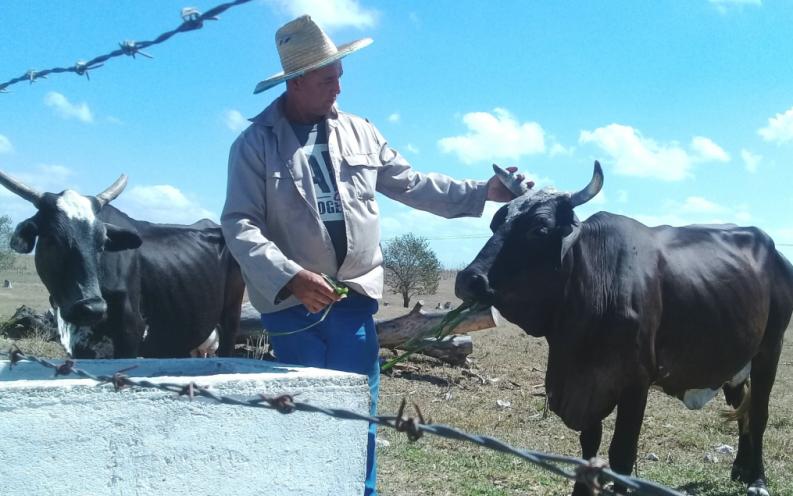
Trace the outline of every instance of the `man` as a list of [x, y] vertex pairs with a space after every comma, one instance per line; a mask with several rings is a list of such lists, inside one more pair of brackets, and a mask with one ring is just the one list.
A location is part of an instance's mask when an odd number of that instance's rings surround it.
[[[443, 175], [418, 173], [390, 146], [376, 128], [365, 119], [339, 111], [336, 105], [342, 71], [341, 58], [372, 43], [370, 37], [337, 47], [307, 15], [283, 25], [275, 35], [283, 71], [257, 84], [255, 94], [286, 81], [286, 92], [272, 102], [237, 139], [230, 150], [227, 195], [221, 222], [228, 246], [241, 266], [252, 305], [262, 313], [263, 326], [272, 333], [272, 345], [277, 358], [283, 362], [367, 374], [371, 393], [371, 414], [375, 416], [379, 381], [379, 349], [373, 318], [384, 285], [376, 191], [405, 204], [449, 218], [481, 215], [486, 200], [507, 201], [514, 197], [495, 176], [488, 181], [457, 181]], [[365, 495], [375, 494], [375, 425], [370, 425]], [[334, 280], [349, 288], [349, 295], [342, 299], [331, 284]]]

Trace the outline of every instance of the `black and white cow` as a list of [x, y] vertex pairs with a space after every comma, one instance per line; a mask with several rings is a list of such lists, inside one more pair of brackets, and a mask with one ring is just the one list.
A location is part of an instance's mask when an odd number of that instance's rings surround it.
[[[549, 354], [545, 384], [550, 408], [571, 428], [581, 432], [580, 441], [584, 458], [595, 457], [601, 443], [602, 420], [617, 408], [616, 424], [609, 449], [610, 467], [627, 475], [633, 468], [649, 387], [656, 387], [680, 399], [690, 408], [700, 408], [722, 388], [729, 405], [735, 407], [739, 430], [738, 449], [731, 476], [748, 484], [748, 495], [768, 495], [763, 459], [763, 437], [768, 417], [768, 406], [786, 328], [793, 312], [793, 266], [777, 251], [771, 238], [758, 228], [729, 225], [708, 225], [648, 227], [628, 217], [601, 212], [580, 223], [573, 209], [593, 198], [603, 186], [603, 173], [596, 161], [593, 179], [585, 189], [573, 194], [542, 190], [521, 195], [497, 212], [491, 224], [493, 234], [473, 262], [456, 277], [456, 294], [463, 300], [490, 304], [529, 334], [547, 338]], [[589, 493], [580, 483], [573, 492], [577, 496]]]
[[59, 193], [40, 193], [0, 171], [0, 184], [33, 204], [38, 209], [34, 216], [19, 223], [11, 239], [11, 248], [20, 253], [29, 253], [35, 248], [35, 263], [38, 274], [50, 293], [50, 301], [59, 316], [62, 342], [74, 358], [182, 357], [213, 352], [219, 346], [218, 355], [231, 355], [239, 323], [244, 287], [239, 266], [228, 251], [219, 226], [205, 219], [192, 225], [156, 224], [133, 219], [107, 203], [123, 192], [127, 179], [124, 175], [97, 196], [84, 196], [70, 189]]

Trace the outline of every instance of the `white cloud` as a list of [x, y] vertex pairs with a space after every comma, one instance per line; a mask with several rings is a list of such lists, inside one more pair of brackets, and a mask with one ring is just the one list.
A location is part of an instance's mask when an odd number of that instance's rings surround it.
[[730, 7], [739, 7], [749, 5], [753, 5], [762, 6], [762, 0], [709, 0], [709, 4], [710, 3], [718, 8], [722, 9]]
[[693, 138], [690, 146], [698, 161], [713, 161], [728, 162], [730, 159], [729, 155], [720, 147], [711, 140], [705, 137], [698, 136]]
[[590, 205], [599, 205], [601, 206], [607, 204], [608, 202], [605, 192], [602, 189], [597, 195], [587, 202]]
[[217, 216], [212, 212], [202, 207], [195, 201], [189, 198], [177, 188], [170, 185], [154, 185], [150, 186], [135, 186], [118, 198], [118, 203], [124, 205], [122, 209], [134, 218], [152, 222], [167, 223], [190, 224], [204, 218], [209, 218], [217, 221]]
[[71, 183], [71, 178], [73, 175], [73, 171], [67, 167], [59, 164], [39, 164], [32, 168], [19, 173], [9, 173], [15, 178], [26, 185], [41, 192], [59, 192], [66, 189], [77, 189], [76, 185]]
[[389, 115], [387, 119], [388, 121], [393, 123], [397, 123], [400, 121], [401, 117], [399, 113], [393, 113]]
[[420, 152], [418, 148], [414, 145], [410, 143], [408, 143], [405, 148], [408, 151], [414, 154], [419, 154]]
[[709, 0], [710, 3], [717, 6], [730, 6], [753, 5], [762, 5], [762, 0]]
[[[347, 27], [364, 28], [372, 28], [376, 23], [378, 14], [376, 10], [363, 8], [357, 0], [268, 0], [276, 8], [292, 17], [308, 14], [325, 30], [330, 31], [339, 28]], [[337, 43], [345, 42], [345, 40], [333, 40]]]
[[[59, 192], [65, 189], [77, 189], [75, 185], [70, 183], [70, 178], [73, 174], [71, 170], [61, 165], [39, 164], [19, 172], [7, 170], [8, 174], [25, 185], [39, 192]], [[0, 186], [0, 212], [10, 216], [14, 222], [18, 222], [34, 214], [36, 210], [32, 204], [4, 188]]]
[[692, 164], [711, 161], [728, 161], [729, 157], [724, 150], [706, 137], [696, 137], [691, 140], [691, 152], [686, 151], [676, 142], [661, 144], [650, 138], [644, 137], [641, 132], [631, 127], [615, 123], [590, 131], [581, 131], [578, 143], [585, 144], [591, 143], [610, 155], [614, 162], [614, 173], [628, 176], [647, 177], [667, 181], [679, 181], [691, 176]]
[[779, 145], [793, 140], [793, 107], [792, 107], [782, 114], [777, 114], [773, 117], [769, 118], [767, 126], [758, 130], [758, 134], [767, 142], [771, 142]]
[[249, 126], [250, 122], [243, 116], [241, 112], [232, 109], [225, 112], [223, 117], [226, 127], [232, 131], [237, 133], [241, 132]]
[[9, 153], [13, 151], [13, 147], [9, 139], [5, 136], [1, 134], [0, 135], [0, 154], [3, 153]]
[[631, 216], [648, 226], [668, 225], [677, 226], [696, 224], [710, 224], [733, 223], [745, 225], [751, 222], [752, 217], [747, 204], [730, 205], [730, 206], [719, 204], [703, 197], [691, 196], [682, 201], [669, 200], [664, 202], [661, 208], [662, 214], [640, 214]]
[[93, 123], [93, 115], [87, 103], [83, 102], [79, 104], [75, 104], [71, 102], [62, 94], [55, 92], [49, 92], [45, 95], [44, 102], [46, 105], [55, 109], [56, 113], [65, 119], [75, 118], [84, 123]]
[[712, 213], [723, 212], [727, 210], [726, 208], [702, 197], [696, 196], [692, 196], [687, 198], [679, 208], [678, 210], [683, 213]]
[[751, 153], [749, 150], [743, 149], [741, 151], [741, 156], [744, 162], [745, 167], [748, 172], [752, 173], [756, 173], [758, 169], [760, 163], [762, 159], [762, 156]]
[[559, 155], [568, 156], [573, 156], [575, 149], [575, 147], [566, 148], [559, 143], [555, 143], [550, 146], [549, 156], [554, 157]]
[[751, 214], [747, 211], [739, 211], [735, 213], [735, 218], [738, 224], [747, 224], [751, 222], [752, 218]]
[[545, 134], [541, 126], [535, 122], [520, 123], [504, 108], [495, 108], [493, 113], [483, 112], [474, 112], [463, 115], [462, 121], [468, 128], [467, 135], [442, 138], [438, 142], [440, 149], [445, 153], [455, 153], [462, 162], [469, 164], [479, 161], [496, 161], [500, 159], [516, 160], [525, 155], [545, 153]]
[[709, 3], [715, 7], [721, 14], [726, 14], [728, 10], [735, 9], [741, 9], [747, 6], [762, 6], [762, 0], [709, 0]]

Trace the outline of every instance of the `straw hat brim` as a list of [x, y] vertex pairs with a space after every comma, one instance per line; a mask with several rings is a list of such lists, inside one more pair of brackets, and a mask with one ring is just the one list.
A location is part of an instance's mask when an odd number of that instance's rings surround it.
[[263, 80], [256, 85], [254, 92], [256, 94], [266, 90], [280, 83], [302, 75], [310, 71], [321, 68], [338, 60], [356, 51], [369, 45], [373, 42], [372, 38], [365, 38], [338, 46], [337, 51], [334, 55], [327, 57], [308, 66], [288, 73], [282, 71]]

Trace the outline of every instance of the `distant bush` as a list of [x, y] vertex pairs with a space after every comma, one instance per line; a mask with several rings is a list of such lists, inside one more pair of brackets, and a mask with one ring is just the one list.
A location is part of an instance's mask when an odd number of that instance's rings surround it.
[[6, 215], [2, 215], [0, 218], [0, 270], [8, 270], [13, 269], [16, 263], [16, 253], [12, 251], [9, 245], [10, 238], [14, 231], [13, 222], [10, 216]]
[[385, 245], [383, 250], [385, 274], [385, 283], [392, 293], [401, 295], [403, 299], [403, 306], [408, 307], [412, 296], [423, 294], [427, 295], [436, 293], [441, 275], [441, 265], [426, 239], [409, 233], [388, 241]]

